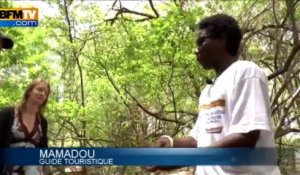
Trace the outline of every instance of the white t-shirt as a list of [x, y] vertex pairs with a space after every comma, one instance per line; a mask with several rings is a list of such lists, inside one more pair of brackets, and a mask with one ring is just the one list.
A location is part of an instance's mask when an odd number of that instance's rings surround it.
[[[217, 78], [213, 84], [207, 85], [201, 93], [199, 100], [199, 113], [198, 118], [193, 128], [189, 135], [196, 139], [198, 143], [198, 147], [206, 147], [228, 135], [235, 133], [246, 133], [253, 130], [261, 130], [259, 138], [255, 147], [275, 147], [274, 134], [271, 127], [270, 114], [270, 109], [268, 93], [268, 81], [266, 76], [262, 70], [254, 63], [247, 61], [237, 61], [231, 65]], [[238, 175], [242, 174], [255, 175], [265, 174], [270, 175], [280, 175], [280, 172], [277, 166], [250, 166], [246, 167], [232, 166], [198, 166], [196, 171], [198, 175]], [[266, 173], [258, 172], [254, 172], [251, 170], [258, 170], [261, 169]]]

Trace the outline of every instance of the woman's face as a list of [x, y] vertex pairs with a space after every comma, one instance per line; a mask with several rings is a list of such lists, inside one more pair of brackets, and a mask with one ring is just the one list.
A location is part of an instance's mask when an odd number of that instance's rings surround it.
[[34, 87], [29, 93], [28, 101], [29, 100], [33, 102], [39, 106], [43, 104], [48, 97], [49, 91], [47, 83], [43, 82], [38, 83], [35, 87], [34, 85]]

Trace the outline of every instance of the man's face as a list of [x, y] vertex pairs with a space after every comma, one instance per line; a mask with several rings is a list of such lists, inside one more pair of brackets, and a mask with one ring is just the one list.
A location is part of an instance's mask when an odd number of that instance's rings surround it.
[[200, 30], [197, 36], [197, 50], [196, 54], [197, 60], [203, 67], [203, 68], [208, 69], [214, 68], [218, 61], [222, 59], [222, 53], [224, 49], [225, 45], [225, 43], [224, 39], [214, 39], [214, 36], [211, 35], [208, 30]]

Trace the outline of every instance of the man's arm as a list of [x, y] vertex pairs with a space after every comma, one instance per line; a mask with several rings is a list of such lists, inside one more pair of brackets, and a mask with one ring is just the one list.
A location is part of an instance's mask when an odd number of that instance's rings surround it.
[[256, 144], [260, 134], [260, 132], [259, 130], [255, 130], [247, 133], [237, 133], [229, 135], [212, 144], [210, 147], [224, 148], [229, 147], [255, 147]]
[[[229, 135], [212, 144], [210, 147], [219, 147], [223, 148], [230, 147], [255, 147], [255, 146], [260, 134], [260, 131], [258, 130], [253, 130], [255, 131], [251, 131], [248, 133], [237, 133]], [[173, 147], [178, 148], [196, 148], [197, 146], [197, 142], [194, 138], [189, 136], [190, 137], [182, 138], [175, 138], [174, 140]]]
[[[182, 138], [177, 138], [173, 139], [173, 147], [176, 148], [196, 148], [197, 146], [197, 142], [193, 137], [189, 136], [188, 137]], [[154, 166], [150, 167], [147, 167], [146, 170], [150, 172], [154, 172], [158, 170], [164, 171], [168, 171], [175, 170], [183, 167], [181, 166]], [[171, 143], [169, 139], [164, 137], [160, 137], [156, 142], [155, 147], [171, 147]]]
[[[253, 130], [255, 131], [251, 131], [248, 133], [237, 133], [229, 135], [212, 144], [210, 147], [222, 148], [231, 147], [255, 147], [257, 141], [259, 137], [260, 131], [258, 130]], [[173, 141], [173, 147], [178, 148], [196, 148], [197, 146], [197, 141], [192, 137], [187, 137], [185, 138], [175, 138]], [[181, 166], [153, 166], [155, 167], [150, 167], [146, 168], [147, 170], [148, 171], [153, 172], [158, 170], [165, 171], [170, 171], [182, 168]], [[156, 146], [159, 147], [170, 147], [170, 141], [166, 138], [160, 138], [157, 142]]]
[[241, 80], [235, 87], [233, 91], [232, 96], [230, 100], [231, 110], [231, 118], [228, 136], [227, 136], [212, 144], [211, 147], [255, 147], [258, 140], [261, 132], [266, 131], [271, 131], [270, 120], [268, 93], [268, 89], [267, 82], [266, 78], [260, 78], [257, 76], [252, 76], [254, 77], [245, 78]]
[[189, 136], [185, 138], [175, 138], [174, 140], [173, 147], [180, 148], [196, 148], [197, 146], [197, 141], [192, 137]]

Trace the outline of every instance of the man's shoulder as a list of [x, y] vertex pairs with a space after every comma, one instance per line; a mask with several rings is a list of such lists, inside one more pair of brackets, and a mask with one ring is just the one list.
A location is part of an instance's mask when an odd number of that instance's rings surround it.
[[14, 118], [12, 117], [14, 114], [14, 107], [1, 107], [0, 110], [0, 123], [10, 121], [10, 119]]
[[249, 70], [251, 69], [257, 71], [262, 71], [262, 68], [258, 66], [255, 62], [243, 60], [238, 60], [240, 61], [237, 61], [233, 64], [235, 64], [234, 67], [239, 70]]
[[0, 113], [5, 113], [14, 111], [14, 107], [10, 106], [6, 107], [8, 106], [4, 107], [0, 107]]
[[233, 67], [236, 76], [241, 78], [242, 79], [246, 79], [256, 77], [256, 78], [260, 78], [264, 80], [268, 79], [267, 78], [265, 73], [264, 70], [255, 63], [250, 61], [246, 61], [242, 60], [243, 61], [238, 61], [234, 63]]
[[41, 121], [43, 125], [47, 125], [48, 123], [48, 122], [45, 116], [44, 115], [43, 113], [40, 117], [41, 119]]

